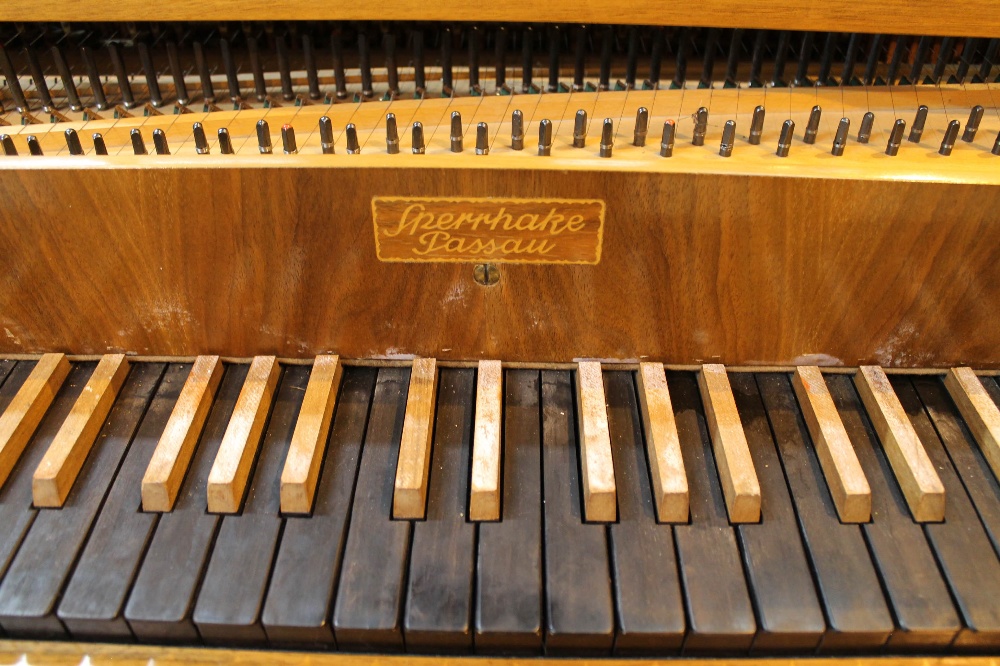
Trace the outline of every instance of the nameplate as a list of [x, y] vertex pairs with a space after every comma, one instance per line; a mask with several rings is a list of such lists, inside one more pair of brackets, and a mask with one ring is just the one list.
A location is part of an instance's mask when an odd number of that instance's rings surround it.
[[577, 264], [596, 264], [600, 261], [603, 233], [605, 205], [601, 200], [570, 199], [387, 197], [375, 196], [372, 202], [377, 259], [386, 262], [431, 262]]

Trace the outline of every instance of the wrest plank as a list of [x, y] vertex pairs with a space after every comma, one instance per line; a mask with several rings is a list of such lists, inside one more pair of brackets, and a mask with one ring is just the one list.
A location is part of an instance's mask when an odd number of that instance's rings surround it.
[[280, 504], [282, 513], [306, 514], [311, 511], [321, 465], [325, 452], [334, 409], [341, 382], [342, 368], [337, 355], [320, 355], [315, 359], [298, 416], [288, 453], [280, 478]]
[[919, 522], [936, 522], [945, 518], [945, 489], [891, 385], [883, 369], [878, 366], [861, 366], [854, 377], [854, 383], [876, 431], [914, 519]]
[[34, 472], [32, 483], [33, 503], [39, 507], [60, 507], [64, 502], [121, 387], [129, 370], [129, 364], [123, 354], [110, 354], [102, 357], [75, 404]]
[[598, 361], [585, 361], [578, 364], [576, 382], [581, 477], [584, 507], [584, 519], [588, 521], [613, 522], [617, 517], [617, 495], [607, 415], [607, 409], [601, 365]]
[[413, 361], [406, 404], [405, 416], [395, 478], [392, 513], [395, 519], [422, 519], [426, 512], [426, 500], [434, 422], [434, 411], [438, 376], [436, 360], [432, 358], [418, 358]]
[[63, 353], [44, 354], [20, 388], [0, 418], [0, 486], [3, 485], [37, 427], [69, 373], [70, 365]]
[[724, 366], [717, 364], [706, 364], [698, 374], [698, 383], [702, 396], [706, 419], [709, 427], [719, 475], [730, 521], [734, 523], [757, 523], [760, 519], [761, 489], [727, 374]]
[[199, 356], [192, 367], [157, 445], [141, 484], [142, 507], [146, 511], [168, 511], [172, 510], [178, 491], [189, 466], [195, 446], [199, 438], [222, 376], [222, 366], [218, 356]]
[[274, 356], [258, 356], [253, 359], [245, 381], [209, 475], [207, 487], [207, 503], [209, 511], [215, 513], [236, 513], [239, 509], [263, 429], [268, 415], [280, 372], [279, 364]]
[[500, 519], [500, 490], [501, 434], [503, 410], [503, 372], [501, 362], [494, 360], [481, 360], [478, 366], [474, 438], [469, 506], [469, 519], [475, 521], [494, 521]]
[[638, 393], [644, 428], [648, 461], [651, 473], [655, 506], [659, 522], [687, 522], [689, 514], [689, 490], [681, 452], [678, 434], [663, 365], [659, 363], [640, 363], [638, 375]]
[[950, 370], [945, 377], [944, 384], [969, 428], [994, 474], [1000, 481], [1000, 411], [973, 370], [967, 367], [958, 367]]
[[821, 372], [817, 366], [799, 366], [792, 378], [792, 384], [815, 447], [816, 452], [839, 517], [843, 522], [864, 523], [871, 518], [871, 490]]

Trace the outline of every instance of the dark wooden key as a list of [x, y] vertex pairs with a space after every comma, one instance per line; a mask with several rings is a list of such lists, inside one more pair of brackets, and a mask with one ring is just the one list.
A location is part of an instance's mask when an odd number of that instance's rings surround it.
[[689, 486], [691, 519], [689, 525], [679, 525], [674, 528], [680, 574], [684, 589], [689, 630], [683, 648], [685, 653], [739, 654], [749, 650], [756, 631], [756, 624], [734, 531], [729, 524], [726, 507], [716, 470], [712, 446], [707, 429], [698, 386], [694, 374], [669, 372], [667, 376]]
[[82, 640], [132, 640], [132, 635], [123, 616], [125, 601], [158, 515], [141, 512], [141, 479], [190, 369], [190, 364], [173, 364], [168, 366], [108, 493], [64, 591], [57, 610], [58, 617], [73, 637]]
[[762, 373], [756, 377], [798, 518], [799, 527], [809, 555], [815, 580], [829, 625], [820, 647], [821, 652], [856, 651], [875, 651], [887, 641], [894, 625], [860, 526], [840, 522], [813, 444], [795, 398], [788, 376], [780, 373]]
[[806, 557], [788, 490], [755, 379], [752, 373], [729, 373], [736, 404], [762, 491], [761, 523], [737, 525], [737, 530], [740, 538], [747, 576], [757, 613], [758, 631], [752, 648], [753, 652], [787, 652], [810, 653], [817, 648], [826, 628], [809, 565]]
[[540, 399], [540, 375], [537, 370], [506, 370], [504, 387], [503, 490], [500, 522], [480, 523], [476, 572], [475, 648], [482, 653], [539, 653], [542, 648], [542, 529]]
[[924, 523], [924, 529], [948, 585], [964, 626], [952, 645], [952, 649], [995, 650], [1000, 644], [1000, 563], [990, 541], [938, 435], [925, 410], [909, 376], [893, 376], [890, 380], [944, 486], [947, 500], [945, 521], [941, 523]]
[[[16, 360], [4, 359], [0, 361], [0, 387], [2, 387], [10, 374], [18, 363]], [[2, 414], [8, 403], [4, 403], [0, 408], [0, 414]], [[14, 397], [12, 393], [11, 398]]]
[[184, 480], [173, 511], [160, 516], [125, 607], [125, 617], [136, 638], [144, 642], [173, 642], [198, 643], [199, 637], [191, 616], [197, 593], [221, 516], [207, 512], [207, 479], [250, 365], [241, 364], [227, 366], [213, 405], [194, 453], [190, 468]]
[[333, 616], [334, 633], [339, 648], [353, 650], [400, 651], [403, 647], [401, 622], [412, 522], [404, 520], [392, 520], [391, 515], [395, 472], [405, 411], [409, 374], [409, 368], [381, 368], [378, 375], [357, 480], [349, 529]]
[[205, 644], [233, 644], [261, 646], [266, 644], [266, 637], [261, 620], [262, 607], [283, 521], [280, 515], [280, 477], [310, 373], [310, 367], [292, 365], [285, 369], [277, 390], [242, 513], [223, 517], [194, 609], [193, 619]]
[[350, 508], [377, 370], [360, 368], [345, 368], [332, 423], [326, 454], [317, 487], [315, 505], [311, 516], [287, 516], [261, 620], [272, 645], [329, 647], [335, 644], [330, 621], [330, 608], [334, 597], [347, 531]]
[[578, 456], [578, 437], [573, 395], [573, 381], [570, 372], [543, 371], [541, 375], [544, 509], [546, 632], [545, 648], [547, 653], [610, 653], [614, 637], [614, 609], [608, 559], [607, 529], [604, 524], [586, 524], [582, 517]]
[[679, 651], [685, 634], [685, 617], [671, 525], [657, 523], [650, 485], [646, 450], [632, 372], [603, 372], [618, 499], [619, 522], [610, 525], [609, 545], [615, 597], [616, 625], [615, 652], [621, 654], [643, 652], [661, 655]]
[[826, 382], [872, 491], [872, 522], [863, 525], [865, 536], [897, 625], [887, 645], [891, 651], [921, 651], [946, 649], [962, 627], [947, 589], [920, 525], [914, 522], [880, 444], [854, 388], [850, 375], [828, 374]]
[[407, 652], [469, 652], [472, 648], [472, 614], [475, 559], [475, 524], [466, 521], [472, 431], [475, 414], [475, 371], [471, 369], [442, 369], [439, 374], [433, 447], [428, 491], [426, 520], [414, 524], [404, 619], [404, 637]]
[[157, 363], [139, 363], [133, 367], [92, 448], [63, 507], [39, 511], [7, 572], [0, 589], [0, 624], [9, 635], [50, 637], [64, 635], [66, 631], [54, 612], [64, 585], [121, 461], [134, 435], [163, 372], [165, 365]]

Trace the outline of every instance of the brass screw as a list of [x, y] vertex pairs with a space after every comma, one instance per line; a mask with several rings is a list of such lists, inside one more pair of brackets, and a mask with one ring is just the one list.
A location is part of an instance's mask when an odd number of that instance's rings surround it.
[[474, 278], [477, 283], [483, 286], [491, 286], [496, 284], [500, 278], [500, 272], [497, 264], [477, 264], [474, 268]]

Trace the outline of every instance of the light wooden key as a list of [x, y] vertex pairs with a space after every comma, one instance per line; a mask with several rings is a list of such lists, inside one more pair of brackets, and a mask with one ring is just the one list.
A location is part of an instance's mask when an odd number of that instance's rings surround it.
[[63, 353], [43, 354], [0, 418], [0, 488], [4, 483], [17, 462], [38, 425], [66, 378], [71, 367]]
[[612, 522], [617, 519], [617, 495], [607, 415], [607, 408], [600, 361], [585, 361], [578, 364], [576, 384], [581, 466], [584, 504], [584, 518], [588, 521]]
[[760, 521], [761, 490], [725, 368], [718, 364], [703, 365], [698, 377], [707, 422], [711, 435], [716, 463], [727, 506], [730, 523], [754, 523]]
[[393, 517], [399, 519], [423, 519], [426, 513], [426, 496], [431, 454], [437, 384], [437, 371], [436, 360], [431, 358], [414, 359], [411, 373], [394, 485]]
[[871, 516], [871, 490], [821, 372], [817, 366], [799, 366], [793, 376], [792, 383], [817, 453], [830, 492], [841, 521], [847, 523], [867, 523]]
[[493, 360], [479, 361], [478, 371], [469, 512], [469, 519], [475, 521], [494, 521], [500, 519], [500, 480], [503, 374], [501, 362]]
[[128, 373], [129, 364], [122, 353], [103, 356], [34, 472], [32, 483], [33, 502], [35, 506], [52, 508], [61, 507], [69, 493], [80, 471]]
[[914, 519], [918, 522], [932, 522], [943, 521], [945, 514], [945, 489], [882, 368], [878, 366], [861, 366], [853, 379], [884, 449]]
[[647, 455], [651, 474], [657, 515], [660, 522], [686, 522], [689, 514], [689, 492], [676, 425], [663, 365], [659, 363], [640, 363], [638, 378], [639, 397], [646, 438]]
[[342, 368], [337, 355], [316, 356], [305, 392], [280, 480], [280, 506], [282, 512], [304, 514], [311, 511], [321, 465], [325, 451], [335, 405], [341, 382]]
[[1000, 410], [991, 398], [980, 380], [969, 367], [951, 368], [945, 378], [944, 384], [981, 449], [995, 476], [1000, 480]]
[[215, 513], [234, 513], [238, 511], [270, 408], [280, 371], [279, 365], [274, 356], [257, 356], [252, 362], [209, 475], [207, 487], [207, 503], [209, 511]]
[[184, 384], [144, 475], [141, 487], [142, 504], [145, 511], [171, 511], [211, 406], [223, 373], [222, 365], [218, 356], [199, 356], [195, 361]]

